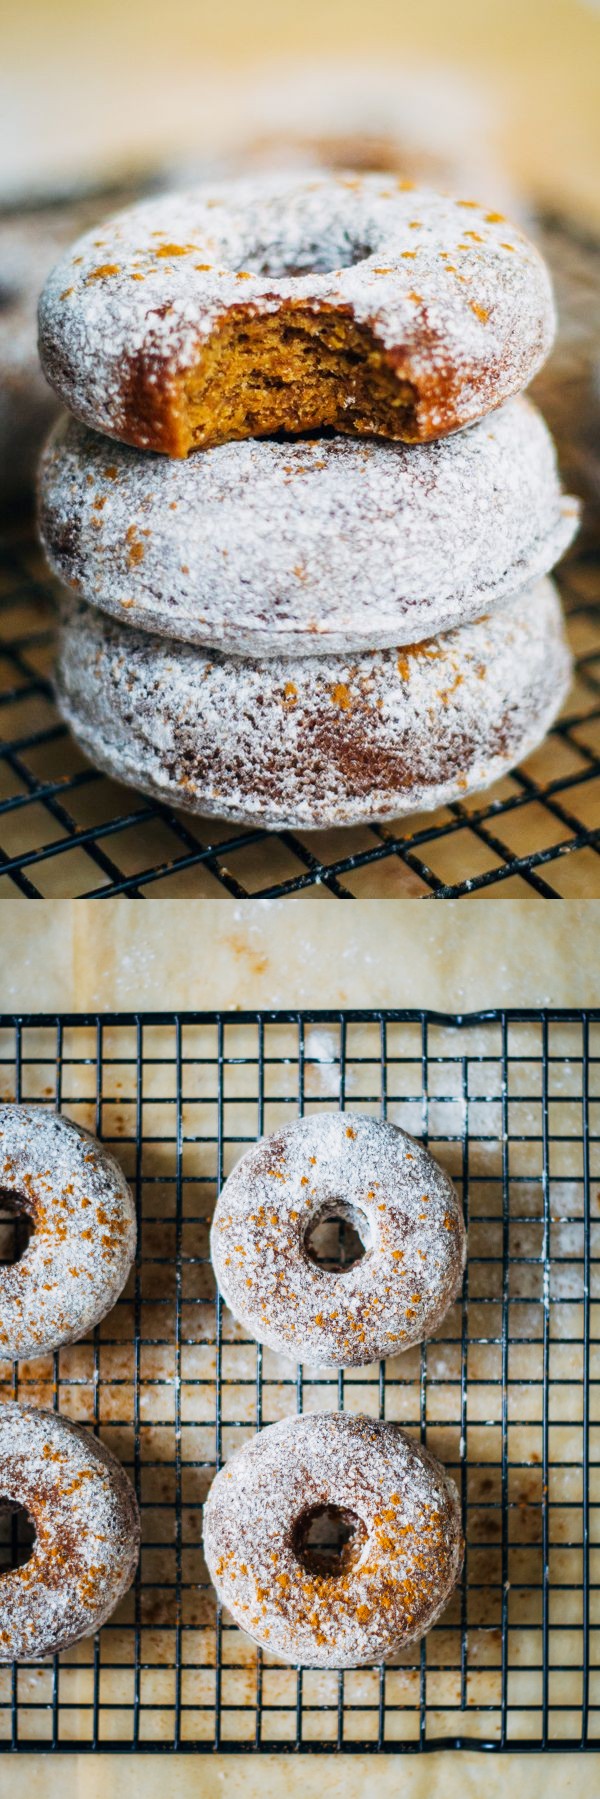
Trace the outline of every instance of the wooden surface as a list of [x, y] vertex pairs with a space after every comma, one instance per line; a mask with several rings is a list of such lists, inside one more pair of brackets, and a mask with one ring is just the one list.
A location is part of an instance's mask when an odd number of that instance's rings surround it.
[[600, 1005], [597, 905], [590, 901], [536, 909], [534, 929], [528, 902], [513, 902], [507, 910], [475, 902], [468, 912], [456, 901], [425, 910], [396, 900], [321, 909], [306, 901], [248, 901], [230, 908], [217, 901], [168, 902], [144, 910], [126, 900], [108, 900], [100, 907], [50, 900], [41, 907], [6, 900], [0, 908], [0, 986], [3, 1010], [210, 1008], [356, 1006], [424, 1007], [461, 1012], [502, 1005]]

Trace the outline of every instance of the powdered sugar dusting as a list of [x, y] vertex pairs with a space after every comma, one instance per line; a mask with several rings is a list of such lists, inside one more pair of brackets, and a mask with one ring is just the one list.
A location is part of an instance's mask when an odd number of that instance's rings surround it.
[[473, 619], [552, 567], [576, 532], [578, 502], [561, 498], [553, 443], [539, 412], [519, 397], [470, 430], [426, 446], [338, 438], [289, 442], [236, 441], [177, 462], [118, 446], [72, 420], [61, 422], [46, 448], [40, 471], [41, 535], [55, 572], [88, 600], [127, 624], [238, 654], [318, 653], [410, 643]]
[[[234, 1315], [256, 1339], [303, 1362], [349, 1367], [367, 1363], [409, 1347], [435, 1332], [461, 1284], [466, 1248], [462, 1211], [452, 1182], [426, 1150], [398, 1127], [360, 1113], [334, 1113], [308, 1116], [252, 1146], [227, 1179], [218, 1200], [211, 1230], [211, 1254], [220, 1289]], [[333, 1213], [346, 1215], [366, 1242], [366, 1254], [350, 1268], [332, 1272], [317, 1265], [307, 1254], [306, 1237], [316, 1220]]]
[[[433, 437], [478, 418], [529, 382], [550, 349], [555, 323], [550, 279], [537, 249], [500, 215], [466, 198], [454, 200], [383, 175], [298, 177], [294, 173], [263, 176], [160, 197], [125, 211], [81, 239], [50, 275], [40, 302], [40, 352], [47, 377], [71, 410], [88, 424], [143, 447], [161, 447], [156, 401], [196, 364], [201, 347], [232, 309], [263, 315], [276, 313], [284, 302], [339, 309], [372, 331], [376, 344], [390, 354], [398, 377], [416, 387], [415, 436]], [[132, 400], [130, 374], [133, 366], [144, 397]]]
[[119, 779], [190, 810], [273, 827], [325, 826], [386, 818], [446, 802], [488, 785], [534, 749], [558, 712], [569, 685], [571, 666], [556, 589], [546, 580], [516, 596], [496, 613], [418, 646], [347, 657], [280, 657], [266, 662], [234, 660], [123, 627], [80, 602], [67, 600], [56, 673], [59, 708], [91, 759]]
[[[237, 1623], [279, 1659], [320, 1667], [355, 1667], [385, 1660], [426, 1632], [443, 1610], [460, 1573], [463, 1550], [458, 1492], [442, 1466], [396, 1425], [338, 1414], [318, 1414], [285, 1420], [264, 1430], [232, 1458], [215, 1478], [204, 1512], [204, 1548], [209, 1571], [220, 1595]], [[332, 1504], [359, 1517], [366, 1539], [358, 1562], [336, 1577], [307, 1572], [294, 1549], [296, 1523], [310, 1508]]]
[[81, 1337], [113, 1307], [124, 1285], [135, 1253], [136, 1225], [132, 1195], [115, 1158], [88, 1133], [69, 1120], [38, 1105], [27, 1106], [2, 1104], [0, 1108], [0, 1189], [4, 1200], [12, 1198], [34, 1225], [32, 1238], [20, 1260], [0, 1271], [0, 1345], [5, 1356], [30, 1358], [44, 1354]]
[[139, 1551], [140, 1533], [138, 1509], [133, 1488], [122, 1467], [104, 1445], [79, 1426], [57, 1415], [10, 1402], [0, 1405], [0, 1493], [4, 1501], [27, 1509], [36, 1527], [36, 1539], [30, 1559], [21, 1567], [3, 1572], [0, 1581], [0, 1661], [44, 1659], [97, 1630], [104, 1623], [132, 1582]]

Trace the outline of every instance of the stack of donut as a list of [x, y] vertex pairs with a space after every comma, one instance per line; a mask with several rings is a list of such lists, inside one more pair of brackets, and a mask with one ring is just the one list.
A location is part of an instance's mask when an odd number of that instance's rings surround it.
[[189, 810], [277, 828], [374, 821], [450, 801], [491, 783], [534, 749], [561, 707], [571, 675], [559, 600], [547, 574], [575, 534], [578, 505], [561, 495], [552, 443], [541, 417], [521, 394], [548, 354], [555, 326], [550, 280], [536, 248], [498, 213], [467, 199], [449, 199], [394, 176], [284, 175], [207, 186], [134, 206], [81, 239], [51, 273], [40, 303], [40, 348], [44, 372], [72, 415], [56, 427], [43, 457], [40, 480], [40, 529], [50, 561], [65, 587], [57, 676], [58, 705], [92, 761], [118, 778]]

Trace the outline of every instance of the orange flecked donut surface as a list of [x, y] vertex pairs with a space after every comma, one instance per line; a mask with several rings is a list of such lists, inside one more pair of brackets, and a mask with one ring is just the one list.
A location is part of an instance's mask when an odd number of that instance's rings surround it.
[[[252, 1146], [227, 1178], [218, 1200], [211, 1231], [211, 1255], [220, 1290], [235, 1316], [256, 1339], [303, 1362], [348, 1367], [367, 1363], [409, 1347], [435, 1332], [461, 1285], [467, 1244], [461, 1207], [453, 1183], [424, 1147], [394, 1125], [362, 1114], [333, 1113], [303, 1118]], [[366, 1254], [351, 1267], [330, 1272], [311, 1258], [307, 1240], [318, 1224], [334, 1217], [345, 1218], [361, 1238]]]
[[570, 684], [572, 667], [558, 595], [551, 581], [543, 580], [506, 600], [487, 616], [420, 644], [368, 653], [236, 659], [132, 628], [67, 595], [64, 602], [56, 675], [58, 708], [91, 761], [122, 781], [187, 810], [269, 828], [322, 828], [385, 819], [446, 804], [489, 785], [531, 753], [555, 719]]
[[[384, 1661], [427, 1632], [445, 1607], [461, 1570], [463, 1551], [459, 1497], [454, 1483], [439, 1462], [395, 1424], [340, 1413], [297, 1416], [266, 1428], [231, 1458], [214, 1480], [204, 1511], [204, 1550], [211, 1578], [236, 1623], [279, 1659], [321, 1668], [350, 1668]], [[329, 1512], [347, 1529], [349, 1539], [338, 1561], [310, 1545], [310, 1529]]]
[[1, 1104], [0, 1109], [0, 1189], [2, 1209], [24, 1214], [34, 1229], [21, 1259], [0, 1270], [0, 1351], [4, 1356], [29, 1358], [42, 1355], [83, 1336], [113, 1307], [125, 1283], [135, 1253], [136, 1225], [133, 1198], [118, 1162], [96, 1139], [73, 1122], [41, 1105]]
[[481, 617], [555, 565], [577, 529], [578, 502], [561, 496], [554, 449], [544, 421], [527, 400], [519, 396], [470, 429], [424, 446], [343, 437], [233, 442], [178, 461], [124, 448], [70, 420], [62, 420], [45, 448], [39, 475], [41, 536], [52, 567], [67, 586], [124, 624], [240, 656], [314, 655], [412, 644]]
[[0, 1580], [0, 1662], [47, 1658], [100, 1628], [131, 1584], [139, 1554], [140, 1528], [135, 1492], [123, 1468], [104, 1444], [80, 1426], [59, 1415], [9, 1402], [0, 1405], [0, 1492], [5, 1505], [26, 1510], [36, 1530], [32, 1556], [21, 1566], [3, 1571]]
[[470, 198], [453, 199], [391, 176], [301, 175], [286, 173], [204, 186], [156, 198], [123, 212], [80, 239], [51, 273], [39, 302], [40, 352], [44, 372], [66, 406], [87, 424], [128, 444], [177, 456], [235, 438], [331, 426], [342, 431], [425, 442], [475, 421], [528, 384], [548, 353], [556, 324], [549, 276], [536, 247], [498, 213]]

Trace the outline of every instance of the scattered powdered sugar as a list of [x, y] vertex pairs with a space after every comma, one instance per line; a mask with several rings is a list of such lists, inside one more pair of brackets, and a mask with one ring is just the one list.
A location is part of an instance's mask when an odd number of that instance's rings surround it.
[[474, 618], [552, 568], [576, 532], [578, 502], [561, 499], [553, 441], [538, 411], [519, 397], [476, 426], [427, 446], [338, 438], [287, 442], [245, 440], [222, 445], [179, 461], [121, 447], [71, 420], [60, 422], [44, 452], [40, 473], [40, 522], [43, 542], [55, 572], [86, 599], [130, 625], [237, 654], [319, 653], [411, 643]]
[[398, 377], [416, 388], [414, 436], [433, 437], [483, 416], [503, 399], [525, 387], [548, 353], [556, 327], [550, 278], [537, 249], [499, 214], [468, 199], [455, 200], [388, 175], [300, 177], [282, 172], [161, 196], [123, 212], [80, 239], [47, 279], [40, 305], [40, 352], [45, 373], [67, 406], [88, 424], [143, 447], [162, 446], [158, 415], [180, 379], [196, 366], [202, 346], [230, 313], [275, 314], [286, 303], [340, 310], [371, 331], [376, 344], [390, 354]]
[[135, 1254], [136, 1224], [132, 1195], [117, 1161], [96, 1139], [73, 1122], [39, 1105], [1, 1104], [0, 1109], [0, 1203], [3, 1209], [11, 1202], [33, 1222], [33, 1235], [20, 1260], [0, 1270], [0, 1346], [4, 1355], [29, 1358], [45, 1354], [82, 1336], [113, 1307], [125, 1283]]
[[419, 645], [355, 656], [289, 657], [264, 661], [231, 659], [126, 628], [79, 601], [66, 599], [56, 680], [59, 708], [93, 762], [127, 783], [190, 810], [274, 828], [331, 825], [374, 820], [435, 806], [487, 786], [535, 748], [559, 710], [569, 685], [571, 665], [557, 592], [545, 579], [508, 601], [494, 614]]
[[[317, 1414], [289, 1419], [265, 1429], [239, 1451], [216, 1476], [204, 1509], [204, 1547], [208, 1568], [219, 1595], [238, 1625], [278, 1658], [315, 1667], [357, 1667], [390, 1658], [406, 1644], [423, 1636], [444, 1609], [461, 1570], [463, 1551], [459, 1497], [454, 1483], [439, 1462], [395, 1425], [342, 1414]], [[298, 1524], [316, 1507], [332, 1505], [360, 1520], [360, 1554], [353, 1564], [337, 1575], [310, 1572], [296, 1553]]]
[[130, 1586], [139, 1554], [140, 1530], [136, 1496], [127, 1475], [110, 1451], [87, 1431], [57, 1414], [10, 1403], [0, 1404], [0, 1492], [4, 1503], [25, 1508], [35, 1525], [36, 1539], [30, 1559], [21, 1567], [3, 1571], [0, 1580], [0, 1661], [44, 1659], [100, 1628]]
[[[349, 1367], [365, 1364], [407, 1348], [433, 1334], [461, 1286], [467, 1245], [460, 1203], [451, 1180], [422, 1146], [393, 1124], [360, 1114], [338, 1112], [306, 1117], [253, 1145], [229, 1176], [218, 1199], [211, 1230], [211, 1255], [220, 1290], [234, 1315], [256, 1339], [303, 1362]], [[362, 1238], [367, 1253], [351, 1267], [332, 1272], [317, 1265], [306, 1251], [307, 1234], [319, 1219], [345, 1216]]]

